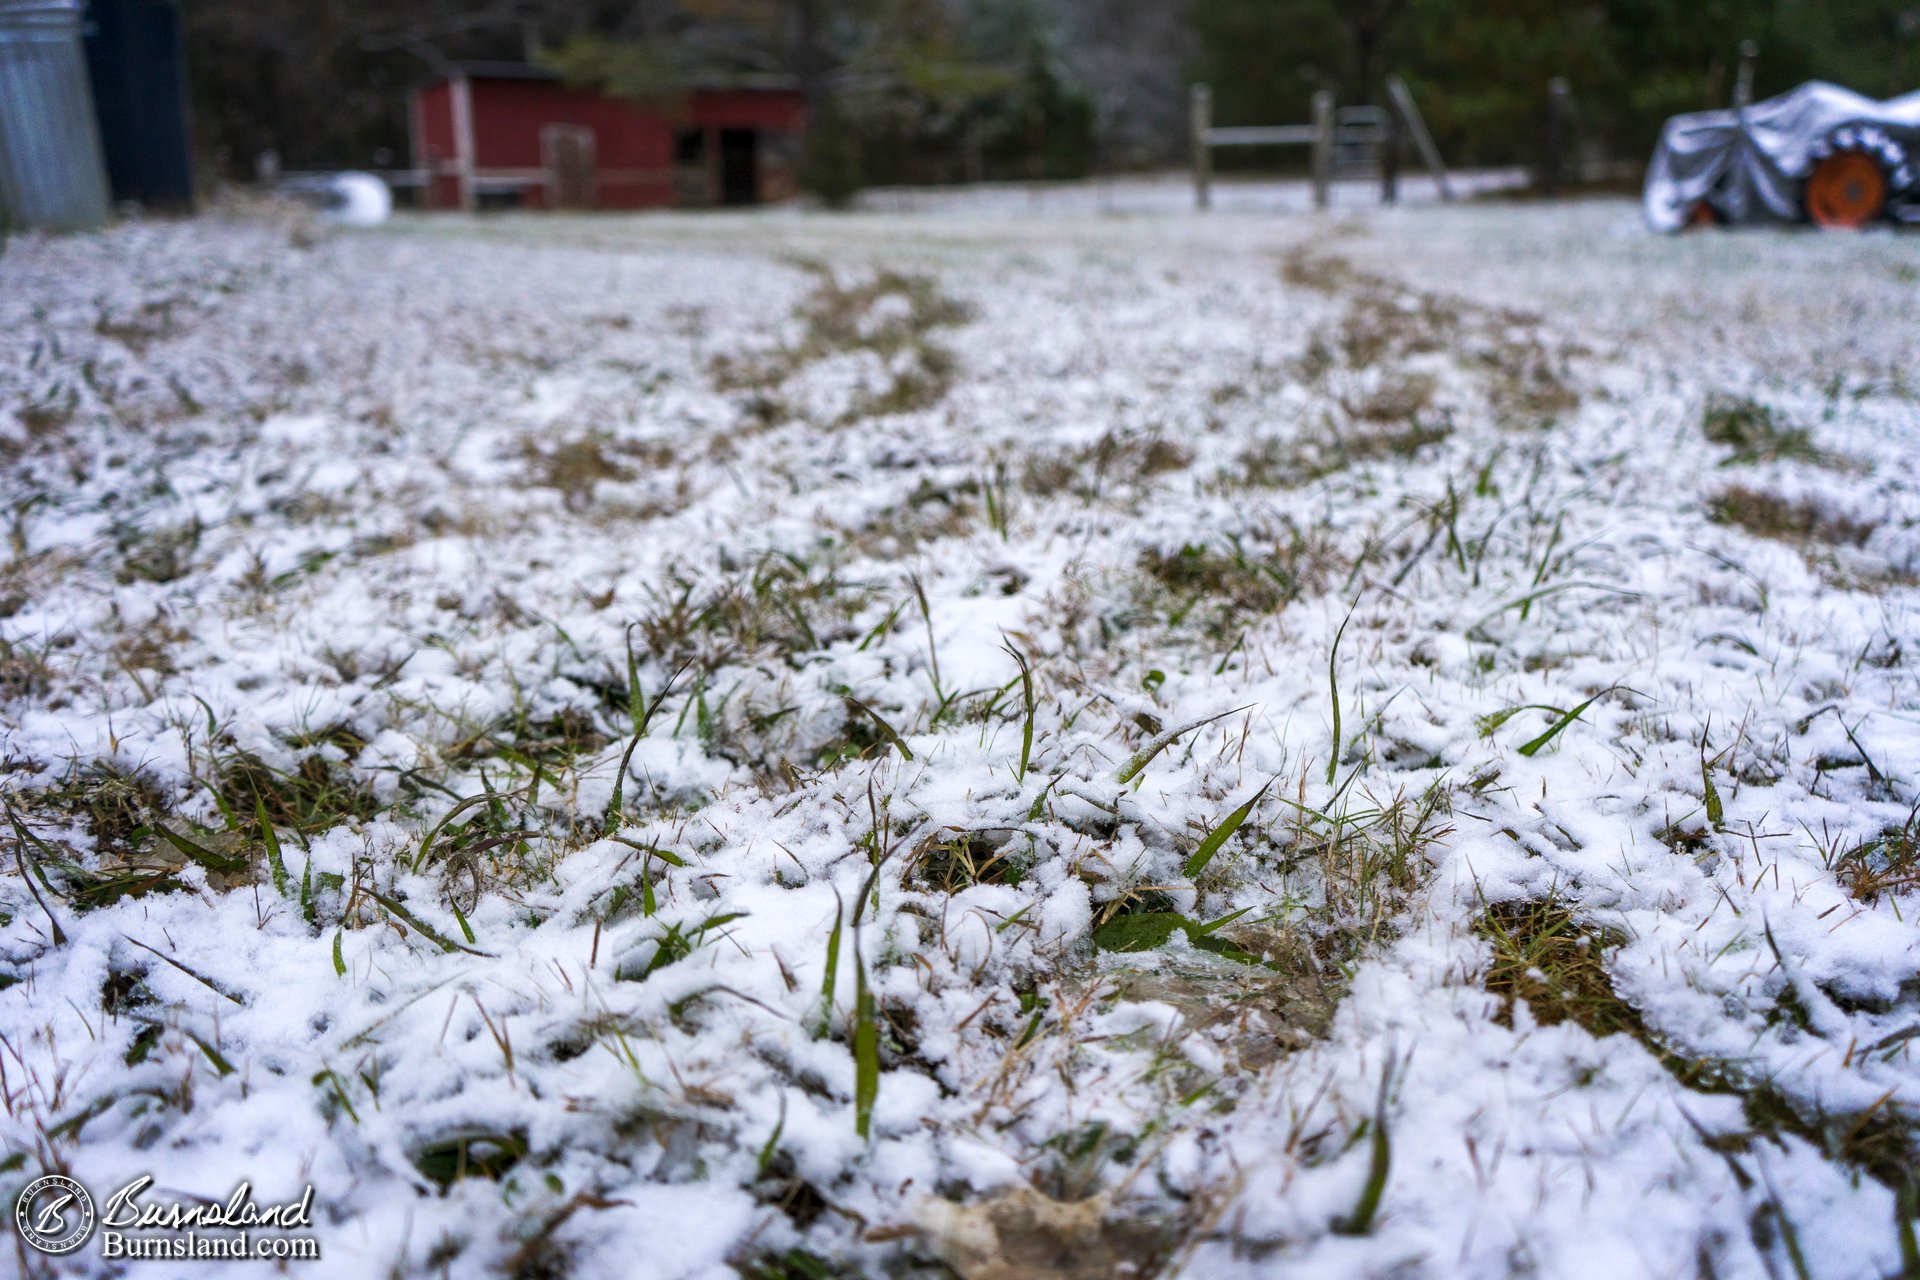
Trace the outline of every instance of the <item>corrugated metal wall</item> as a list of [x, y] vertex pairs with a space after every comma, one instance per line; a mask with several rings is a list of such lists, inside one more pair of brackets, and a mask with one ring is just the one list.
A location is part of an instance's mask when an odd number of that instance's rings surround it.
[[106, 181], [80, 36], [78, 0], [0, 0], [0, 213], [11, 226], [73, 231], [99, 226], [106, 220], [109, 208]]

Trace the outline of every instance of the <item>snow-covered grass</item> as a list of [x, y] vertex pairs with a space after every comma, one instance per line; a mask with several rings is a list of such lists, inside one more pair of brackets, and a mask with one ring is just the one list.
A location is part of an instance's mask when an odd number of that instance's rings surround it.
[[842, 1276], [1888, 1276], [1910, 1267], [1920, 1069], [1920, 772], [1918, 240], [1763, 233], [1651, 239], [1623, 201], [1276, 216], [1038, 212], [1015, 195], [912, 214], [404, 220], [379, 233], [330, 234], [274, 217], [128, 225], [94, 238], [15, 239], [0, 262], [0, 441], [8, 543], [0, 580], [5, 870], [0, 882], [0, 1188], [58, 1169], [105, 1189], [151, 1172], [172, 1195], [316, 1195], [321, 1275]]

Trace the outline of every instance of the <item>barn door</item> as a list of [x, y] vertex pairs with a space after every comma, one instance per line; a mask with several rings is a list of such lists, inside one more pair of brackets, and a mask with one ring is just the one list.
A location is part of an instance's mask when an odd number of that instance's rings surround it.
[[753, 130], [729, 128], [720, 131], [721, 175], [721, 202], [727, 205], [745, 205], [757, 203], [760, 197], [759, 186], [757, 136]]
[[547, 172], [547, 200], [552, 207], [582, 209], [597, 205], [597, 174], [595, 136], [590, 127], [570, 124], [549, 124], [541, 129], [542, 158]]

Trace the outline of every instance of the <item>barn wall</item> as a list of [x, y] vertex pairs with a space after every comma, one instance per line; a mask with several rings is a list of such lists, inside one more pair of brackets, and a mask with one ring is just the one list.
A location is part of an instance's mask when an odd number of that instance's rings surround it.
[[[537, 183], [545, 175], [540, 132], [549, 124], [581, 125], [594, 131], [600, 207], [635, 208], [674, 204], [673, 125], [664, 117], [600, 95], [549, 82], [529, 80], [476, 80], [473, 85], [474, 123], [479, 168], [483, 171], [526, 171]], [[544, 183], [528, 187], [522, 199], [529, 208], [544, 204]]]
[[804, 104], [799, 93], [732, 90], [700, 90], [691, 95], [691, 114], [700, 124], [720, 127], [799, 132], [804, 125]]
[[432, 197], [426, 203], [437, 208], [458, 208], [460, 204], [459, 181], [453, 164], [457, 150], [452, 113], [452, 89], [449, 82], [441, 81], [416, 92], [414, 100], [414, 143], [413, 167], [430, 171]]
[[761, 201], [783, 201], [799, 195], [798, 174], [800, 146], [805, 124], [804, 100], [798, 93], [755, 91], [705, 90], [692, 95], [690, 115], [709, 133], [709, 151], [715, 148], [714, 132], [727, 128], [751, 128], [761, 135], [757, 154]]
[[[706, 153], [716, 156], [720, 129], [749, 128], [761, 133], [760, 164], [762, 198], [781, 200], [795, 193], [794, 175], [805, 107], [798, 93], [744, 90], [695, 90], [670, 108], [649, 109], [544, 79], [476, 78], [468, 81], [478, 185], [481, 190], [518, 189], [523, 207], [540, 208], [550, 203], [541, 134], [549, 124], [583, 125], [594, 133], [598, 207], [631, 209], [706, 203], [717, 197], [717, 191], [685, 189], [687, 175], [675, 169], [675, 135], [683, 130], [698, 130], [706, 134]], [[439, 82], [418, 92], [414, 98], [415, 166], [435, 171], [434, 204], [442, 208], [462, 207], [452, 82]]]

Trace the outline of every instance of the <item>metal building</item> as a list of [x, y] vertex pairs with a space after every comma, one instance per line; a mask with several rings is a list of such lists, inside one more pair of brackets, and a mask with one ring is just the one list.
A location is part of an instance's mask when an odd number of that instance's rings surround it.
[[109, 210], [108, 191], [81, 40], [78, 0], [0, 0], [0, 215], [10, 226], [60, 230], [86, 229], [104, 224]]
[[187, 109], [187, 83], [179, 0], [87, 0], [85, 15], [86, 50], [105, 164], [113, 201], [135, 201], [149, 210], [188, 211], [194, 202], [193, 168]]

